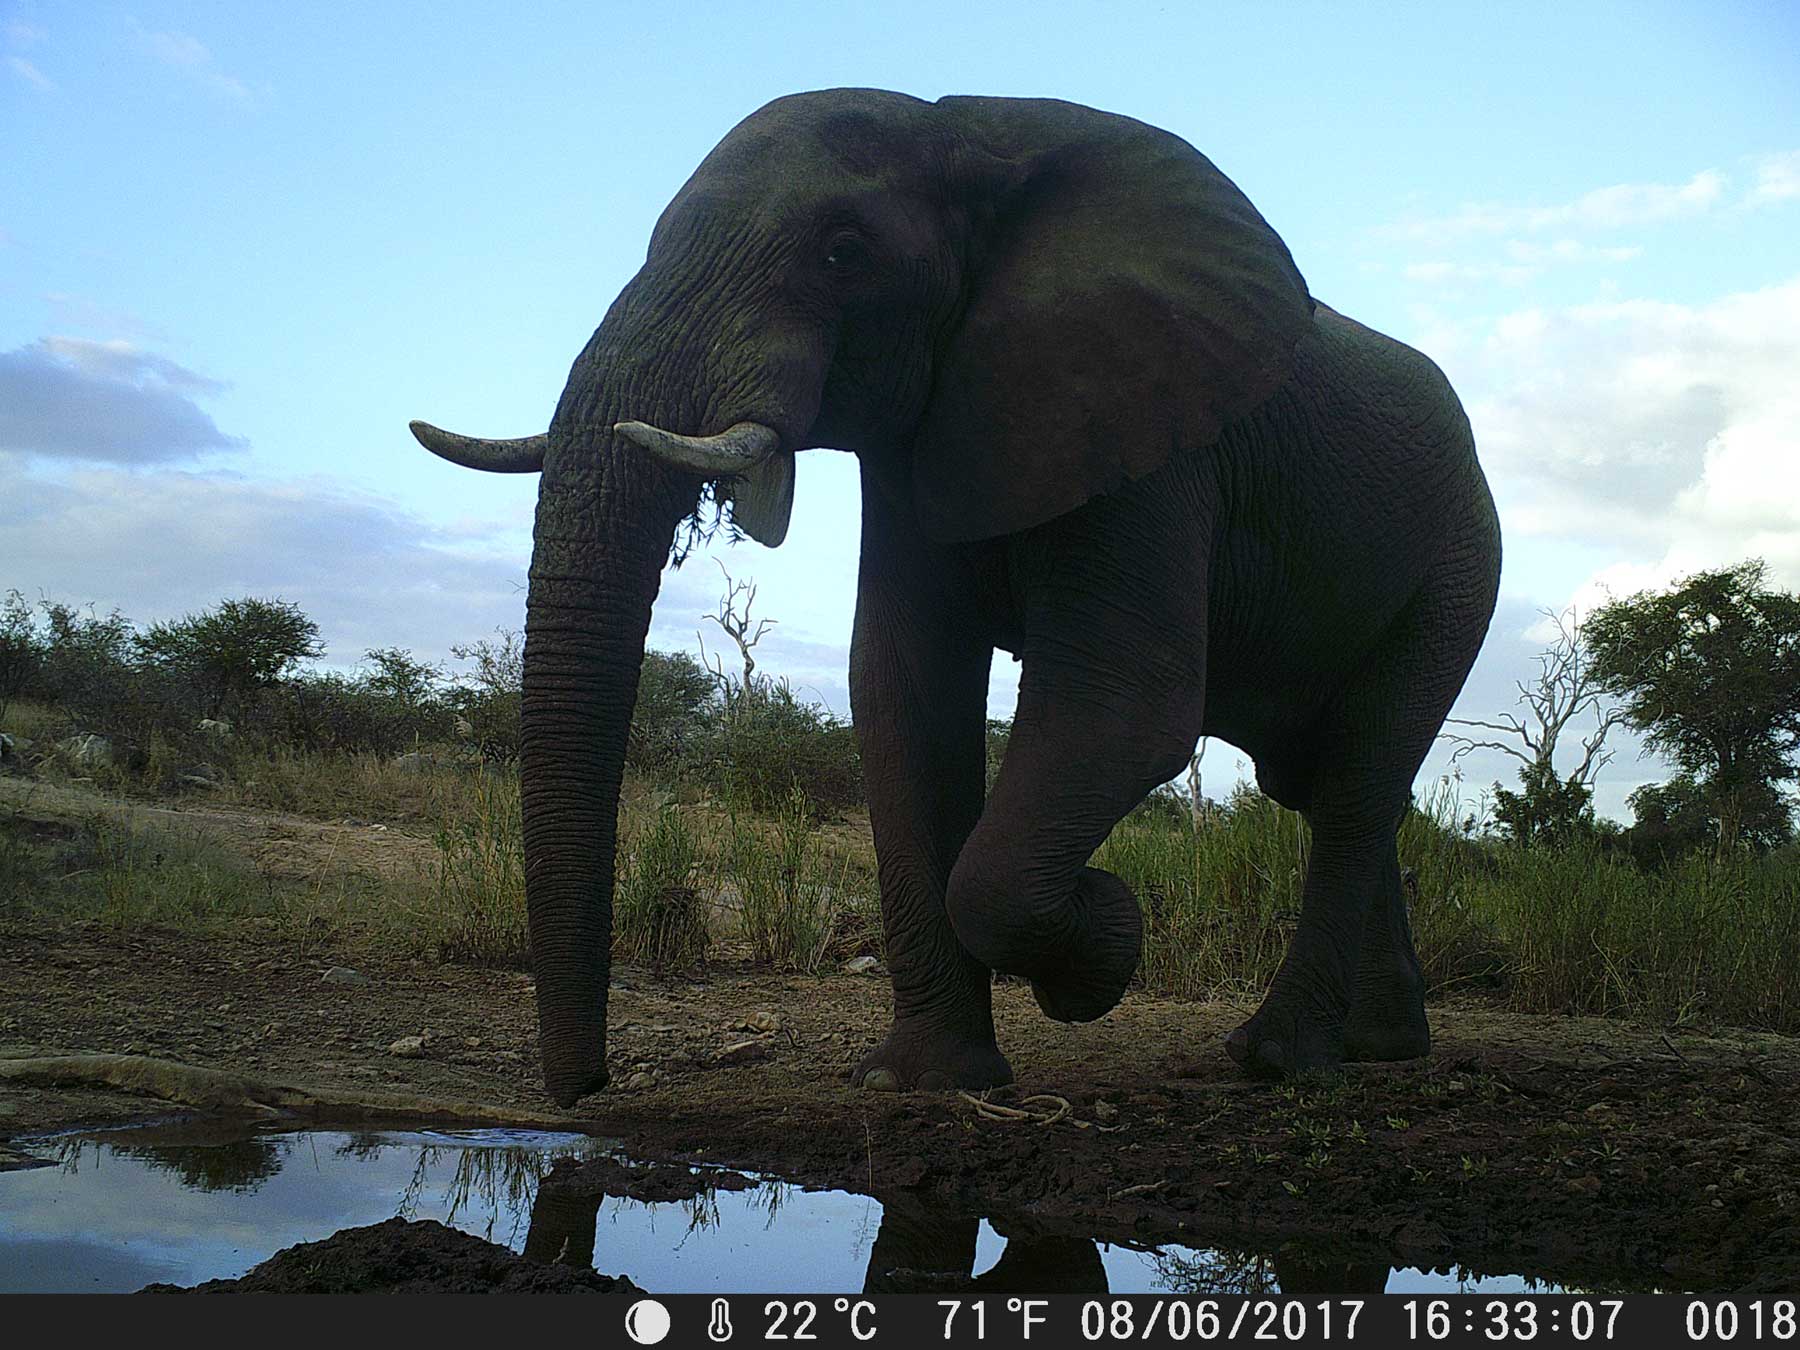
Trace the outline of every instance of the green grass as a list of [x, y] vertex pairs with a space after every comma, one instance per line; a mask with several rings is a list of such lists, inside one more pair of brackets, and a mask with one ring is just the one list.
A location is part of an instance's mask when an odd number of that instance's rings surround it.
[[123, 929], [153, 925], [206, 933], [245, 919], [277, 917], [283, 907], [278, 892], [246, 861], [197, 833], [150, 827], [135, 821], [95, 817], [78, 823], [54, 824], [0, 812], [0, 916], [95, 920]]
[[[1664, 1022], [1715, 1022], [1800, 1032], [1800, 862], [1791, 848], [1765, 857], [1691, 858], [1662, 872], [1648, 872], [1591, 844], [1524, 850], [1459, 834], [1457, 801], [1444, 784], [1402, 826], [1399, 859], [1417, 880], [1412, 927], [1432, 994], [1481, 988], [1519, 1011], [1619, 1015]], [[1247, 791], [1199, 828], [1148, 812], [1123, 822], [1096, 855], [1096, 865], [1118, 872], [1138, 894], [1146, 915], [1146, 943], [1139, 981], [1149, 991], [1194, 998], [1253, 995], [1263, 988], [1279, 963], [1298, 913], [1307, 841], [1302, 820]]]
[[[1619, 1015], [1672, 1024], [1725, 1024], [1800, 1033], [1800, 850], [1691, 859], [1654, 872], [1592, 844], [1524, 850], [1461, 832], [1462, 806], [1444, 782], [1402, 824], [1400, 862], [1412, 872], [1414, 934], [1432, 995], [1477, 992], [1517, 1011]], [[308, 940], [372, 941], [449, 960], [527, 966], [517, 776], [442, 759], [410, 773], [387, 756], [304, 753], [228, 744], [217, 751], [226, 784], [204, 800], [337, 819], [435, 825], [436, 852], [410, 885], [341, 870], [307, 882], [276, 880], [197, 834], [95, 819], [50, 832], [0, 811], [0, 916], [58, 915], [198, 928], [263, 917]], [[631, 777], [623, 791], [615, 898], [615, 950], [621, 959], [687, 969], [737, 939], [755, 960], [786, 971], [816, 972], [853, 953], [882, 954], [875, 863], [867, 824], [821, 824], [805, 795], [790, 792], [770, 815]], [[1145, 909], [1146, 941], [1138, 982], [1148, 992], [1183, 997], [1257, 998], [1282, 960], [1298, 916], [1309, 839], [1301, 818], [1246, 789], [1196, 828], [1180, 813], [1143, 809], [1120, 824], [1094, 858], [1133, 887]], [[42, 738], [50, 729], [30, 705], [13, 705], [8, 729]], [[722, 929], [708, 919], [735, 910]]]
[[695, 839], [680, 806], [664, 802], [647, 825], [636, 828], [618, 855], [614, 916], [614, 953], [661, 968], [688, 967], [704, 960], [709, 940], [705, 900], [697, 886], [700, 860]]
[[519, 789], [515, 778], [479, 774], [471, 780], [464, 813], [447, 815], [435, 837], [437, 848], [435, 887], [428, 889], [420, 925], [423, 936], [443, 960], [529, 970], [529, 941], [526, 923]]

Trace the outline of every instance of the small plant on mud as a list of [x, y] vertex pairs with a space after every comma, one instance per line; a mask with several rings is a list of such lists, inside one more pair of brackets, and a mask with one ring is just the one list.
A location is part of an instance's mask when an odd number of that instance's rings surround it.
[[678, 806], [666, 802], [657, 813], [653, 824], [640, 833], [628, 851], [621, 850], [621, 874], [616, 888], [614, 946], [616, 953], [659, 967], [687, 967], [704, 959], [709, 936], [704, 905], [694, 883], [697, 859], [695, 842]]
[[528, 970], [529, 947], [524, 900], [522, 837], [518, 786], [515, 779], [482, 775], [475, 778], [468, 816], [447, 819], [436, 835], [439, 858], [434, 913], [436, 948], [441, 959]]

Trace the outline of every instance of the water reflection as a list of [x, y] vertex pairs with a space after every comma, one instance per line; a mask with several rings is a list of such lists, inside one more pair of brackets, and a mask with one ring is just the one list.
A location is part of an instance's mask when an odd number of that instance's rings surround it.
[[1453, 1283], [1303, 1245], [1268, 1252], [1109, 1244], [1015, 1220], [970, 1217], [909, 1191], [874, 1198], [841, 1192], [809, 1192], [775, 1180], [662, 1168], [649, 1186], [643, 1170], [622, 1168], [616, 1143], [577, 1136], [518, 1132], [321, 1132], [242, 1135], [214, 1127], [59, 1139], [36, 1148], [55, 1157], [56, 1168], [0, 1174], [0, 1291], [136, 1288], [154, 1278], [182, 1284], [235, 1277], [283, 1247], [393, 1217], [434, 1219], [520, 1252], [528, 1259], [624, 1274], [652, 1292], [1055, 1292], [1098, 1296], [1111, 1292], [1358, 1294], [1387, 1287], [1517, 1289], [1524, 1282]]

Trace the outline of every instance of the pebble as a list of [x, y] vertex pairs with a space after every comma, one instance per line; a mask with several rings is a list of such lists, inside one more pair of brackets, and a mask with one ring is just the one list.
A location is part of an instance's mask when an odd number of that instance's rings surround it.
[[735, 1043], [724, 1047], [714, 1052], [712, 1059], [716, 1064], [743, 1064], [769, 1058], [771, 1053], [769, 1043], [762, 1039], [753, 1039]]
[[334, 966], [323, 973], [321, 983], [341, 985], [365, 985], [370, 983], [368, 978], [352, 968], [341, 966]]
[[419, 1036], [407, 1036], [392, 1042], [388, 1047], [388, 1053], [397, 1057], [410, 1058], [424, 1057], [425, 1051], [424, 1039]]
[[875, 956], [865, 954], [849, 959], [841, 965], [840, 970], [849, 974], [861, 974], [873, 971], [880, 964]]
[[630, 1091], [640, 1091], [652, 1088], [656, 1085], [656, 1078], [653, 1073], [641, 1071], [632, 1074], [625, 1084], [626, 1089]]
[[736, 1024], [736, 1027], [758, 1033], [772, 1033], [780, 1031], [783, 1025], [782, 1019], [774, 1013], [767, 1011], [759, 1011], [749, 1015]]

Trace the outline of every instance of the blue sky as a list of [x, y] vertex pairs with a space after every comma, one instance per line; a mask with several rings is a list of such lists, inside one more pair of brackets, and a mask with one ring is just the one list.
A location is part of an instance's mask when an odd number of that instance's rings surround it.
[[[1460, 711], [1479, 717], [1506, 708], [1544, 638], [1535, 613], [1761, 552], [1781, 585], [1800, 588], [1800, 17], [1794, 5], [1012, 4], [361, 5], [38, 4], [0, 3], [0, 585], [161, 619], [243, 593], [282, 594], [318, 618], [334, 661], [397, 643], [428, 657], [521, 620], [534, 484], [464, 472], [426, 457], [404, 431], [413, 416], [483, 435], [541, 430], [573, 358], [641, 257], [653, 219], [701, 157], [733, 124], [772, 96], [833, 85], [1060, 97], [1126, 113], [1183, 134], [1234, 178], [1285, 238], [1318, 298], [1433, 355], [1463, 395], [1503, 515], [1508, 553], [1501, 609]], [[758, 654], [842, 711], [859, 504], [848, 456], [803, 455], [794, 528], [781, 551], [746, 543], [719, 552], [734, 576], [759, 582], [759, 611], [781, 621]], [[651, 640], [683, 649], [722, 588], [716, 565], [699, 557], [666, 582]], [[1667, 772], [1626, 749], [1602, 779], [1601, 808], [1622, 816], [1624, 793]], [[1010, 711], [1012, 666], [997, 662], [994, 712]], [[1472, 759], [1473, 783], [1511, 775], [1504, 759]]]

